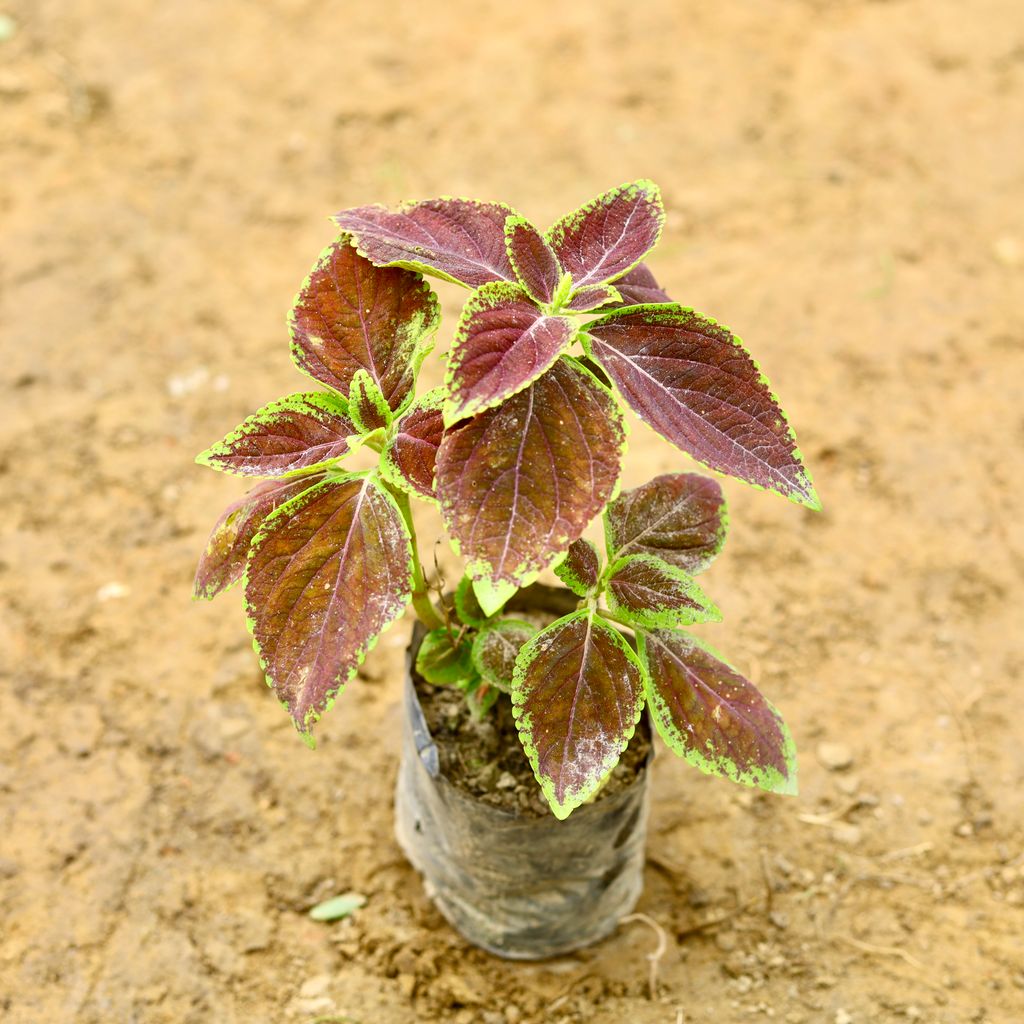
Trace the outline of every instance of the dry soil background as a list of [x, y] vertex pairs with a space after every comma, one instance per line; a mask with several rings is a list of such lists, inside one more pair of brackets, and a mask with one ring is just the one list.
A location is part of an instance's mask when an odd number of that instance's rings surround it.
[[[0, 47], [0, 916], [0, 1017], [10, 1024], [205, 1024], [633, 1022], [1012, 1022], [1024, 1019], [1024, 741], [1021, 729], [1024, 385], [1024, 9], [1019, 0], [766, 0], [567, 3], [340, 3], [282, 0], [7, 0]], [[733, 325], [760, 357], [792, 416], [827, 510], [819, 515], [727, 482], [734, 527], [725, 553], [705, 580], [728, 620], [704, 633], [753, 675], [787, 715], [802, 751], [802, 794], [796, 801], [757, 796], [659, 757], [643, 909], [668, 935], [654, 1000], [646, 989], [653, 932], [635, 923], [585, 954], [533, 966], [505, 964], [466, 946], [434, 912], [391, 837], [402, 625], [321, 725], [319, 751], [308, 752], [261, 681], [234, 593], [209, 606], [189, 601], [190, 573], [213, 519], [239, 486], [193, 465], [192, 455], [264, 401], [303, 386], [289, 362], [283, 319], [293, 293], [332, 232], [325, 216], [346, 205], [452, 193], [506, 199], [544, 223], [608, 186], [640, 175], [657, 179], [667, 196], [669, 227], [652, 267], [674, 296]], [[627, 484], [687, 461], [636, 425]], [[351, 888], [368, 903], [345, 925], [316, 925], [304, 913], [317, 898]], [[461, 294], [443, 292], [449, 330]]]

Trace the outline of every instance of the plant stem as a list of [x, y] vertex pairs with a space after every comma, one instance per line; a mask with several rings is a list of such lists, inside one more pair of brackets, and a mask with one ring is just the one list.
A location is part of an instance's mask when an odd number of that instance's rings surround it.
[[418, 550], [417, 538], [408, 495], [386, 483], [384, 483], [398, 505], [410, 535], [412, 558], [412, 605], [420, 621], [429, 629], [439, 629], [445, 626], [444, 620], [438, 614], [430, 598], [429, 591], [423, 572]]

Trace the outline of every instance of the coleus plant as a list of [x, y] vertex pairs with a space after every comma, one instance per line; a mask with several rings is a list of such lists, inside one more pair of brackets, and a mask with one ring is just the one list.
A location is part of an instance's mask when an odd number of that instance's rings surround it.
[[[341, 237], [322, 251], [288, 317], [297, 368], [327, 389], [294, 394], [263, 407], [196, 460], [217, 470], [265, 479], [227, 509], [214, 529], [196, 574], [195, 594], [206, 599], [243, 580], [248, 623], [266, 677], [305, 738], [385, 630], [412, 604], [426, 628], [416, 667], [429, 682], [460, 687], [477, 715], [508, 694], [525, 752], [555, 816], [563, 818], [598, 791], [629, 742], [645, 704], [667, 746], [703, 771], [778, 792], [796, 792], [793, 740], [777, 711], [752, 685], [686, 627], [721, 615], [694, 579], [723, 547], [727, 510], [717, 481], [691, 472], [671, 473], [616, 496], [626, 437], [620, 402], [696, 462], [814, 509], [820, 506], [787, 420], [758, 366], [728, 327], [670, 300], [643, 261], [659, 240], [665, 216], [658, 187], [644, 180], [611, 189], [542, 232], [506, 204], [444, 198], [389, 208], [368, 205], [336, 214]], [[420, 563], [409, 499], [436, 504], [466, 571], [450, 602], [432, 591]], [[455, 331], [442, 386], [416, 396], [417, 375], [439, 325], [439, 304], [423, 274], [471, 288]], [[501, 611], [509, 597], [550, 567], [579, 597], [578, 609], [541, 629]], [[603, 511], [605, 556], [581, 534]], [[345, 458], [358, 449], [375, 453], [375, 469], [347, 470]]]

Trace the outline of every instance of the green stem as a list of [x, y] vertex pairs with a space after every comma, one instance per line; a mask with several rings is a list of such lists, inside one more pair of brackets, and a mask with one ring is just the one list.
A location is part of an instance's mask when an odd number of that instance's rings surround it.
[[412, 559], [412, 605], [420, 621], [430, 630], [443, 628], [445, 623], [434, 607], [423, 572], [418, 551], [417, 538], [408, 495], [386, 483], [385, 485], [394, 498], [401, 512], [410, 536]]

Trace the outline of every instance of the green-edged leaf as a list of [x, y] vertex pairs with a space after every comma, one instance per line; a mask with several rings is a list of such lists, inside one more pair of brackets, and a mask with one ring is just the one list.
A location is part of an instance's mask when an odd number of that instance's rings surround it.
[[606, 593], [609, 609], [636, 626], [648, 628], [670, 628], [706, 621], [721, 621], [721, 612], [687, 573], [653, 555], [637, 554], [619, 560], [610, 567]]
[[474, 638], [472, 649], [472, 662], [475, 669], [485, 681], [505, 692], [510, 692], [517, 655], [522, 647], [537, 631], [536, 627], [520, 620], [503, 619], [483, 627]]
[[419, 275], [405, 269], [376, 267], [343, 239], [324, 249], [297, 297], [289, 317], [293, 358], [301, 371], [347, 396], [356, 371], [364, 368], [377, 383], [391, 410], [398, 410], [412, 393], [420, 364], [430, 349], [440, 318], [437, 298]]
[[506, 220], [504, 230], [507, 250], [510, 262], [520, 283], [533, 300], [542, 304], [551, 303], [559, 286], [563, 272], [558, 260], [546, 239], [527, 219], [513, 215]]
[[393, 498], [369, 475], [347, 475], [325, 479], [284, 504], [266, 519], [252, 544], [245, 573], [245, 592], [249, 627], [270, 685], [289, 711], [300, 732], [306, 734], [350, 678], [384, 629], [401, 615], [411, 596], [412, 552], [408, 530]]
[[249, 417], [223, 439], [196, 457], [196, 462], [224, 472], [240, 475], [274, 477], [305, 469], [331, 459], [343, 457], [350, 451], [357, 429], [349, 417], [346, 403], [335, 395], [319, 392], [296, 394], [271, 402]]
[[444, 430], [442, 409], [446, 393], [445, 388], [435, 388], [416, 400], [398, 420], [393, 436], [382, 454], [380, 465], [382, 473], [389, 483], [426, 500], [435, 501], [434, 477], [437, 452]]
[[676, 303], [627, 307], [586, 326], [592, 355], [601, 363], [620, 393], [637, 415], [666, 439], [712, 469], [780, 493], [798, 503], [817, 509], [821, 506], [802, 462], [795, 438], [766, 378], [736, 336], [720, 324]]
[[573, 542], [569, 547], [565, 557], [554, 569], [555, 573], [573, 592], [582, 597], [586, 595], [597, 586], [600, 575], [600, 557], [594, 544], [588, 540], [581, 538]]
[[633, 734], [643, 707], [643, 672], [638, 659], [623, 637], [592, 610], [583, 610], [560, 619], [533, 637], [519, 652], [512, 687], [513, 712], [520, 738], [537, 778], [556, 818], [563, 819], [592, 795], [615, 766]]
[[557, 222], [546, 235], [563, 268], [570, 273], [576, 287], [614, 281], [635, 267], [657, 243], [663, 227], [665, 214], [659, 189], [653, 182], [644, 179], [609, 190]]
[[409, 268], [474, 288], [494, 280], [515, 281], [515, 275], [506, 252], [504, 230], [505, 220], [516, 212], [506, 204], [447, 197], [405, 204], [393, 211], [377, 204], [346, 210], [334, 216], [335, 222], [355, 239], [360, 252], [378, 266], [395, 266]]
[[486, 577], [473, 578], [472, 588], [480, 608], [484, 615], [488, 618], [494, 616], [519, 589], [519, 585], [508, 581], [492, 580]]
[[377, 430], [385, 429], [391, 424], [393, 415], [377, 383], [368, 371], [359, 368], [354, 375], [349, 389], [349, 411], [352, 421], [362, 434], [369, 434]]
[[210, 599], [232, 586], [242, 578], [250, 545], [263, 522], [275, 509], [323, 479], [323, 474], [315, 473], [309, 475], [262, 482], [227, 508], [213, 529], [196, 571], [193, 593], [196, 598]]
[[574, 291], [566, 305], [566, 309], [575, 312], [588, 312], [609, 304], [621, 302], [621, 295], [616, 286], [605, 284], [586, 285]]
[[419, 649], [416, 662], [416, 671], [429, 683], [440, 685], [455, 685], [464, 683], [475, 675], [471, 660], [471, 644], [467, 638], [457, 643], [458, 635], [446, 628], [439, 628], [428, 633], [424, 638]]
[[521, 391], [548, 369], [573, 341], [575, 329], [571, 321], [564, 317], [546, 315], [519, 286], [500, 282], [486, 285], [475, 292], [465, 304], [452, 344], [445, 381], [449, 396], [444, 408], [446, 425], [476, 415]]
[[[614, 397], [574, 360], [563, 357], [542, 377], [503, 404], [447, 431], [437, 454], [437, 491], [445, 524], [468, 562], [468, 572], [474, 579], [522, 587], [559, 557], [610, 498], [618, 478], [625, 431]], [[481, 596], [484, 611], [493, 612]]]
[[713, 479], [692, 473], [663, 474], [638, 487], [624, 491], [609, 504], [604, 514], [606, 542], [610, 561], [633, 553], [654, 555], [692, 575], [707, 568], [723, 547], [728, 527], [728, 512], [721, 486]]
[[481, 607], [476, 595], [472, 579], [465, 576], [460, 580], [454, 593], [454, 602], [456, 614], [461, 623], [468, 626], [481, 626], [487, 621], [488, 617]]
[[705, 773], [726, 777], [743, 784], [785, 794], [797, 793], [796, 753], [790, 733], [777, 710], [752, 686], [708, 646], [686, 633], [658, 630], [638, 636], [639, 653], [647, 669], [647, 696], [656, 727], [671, 749]]

